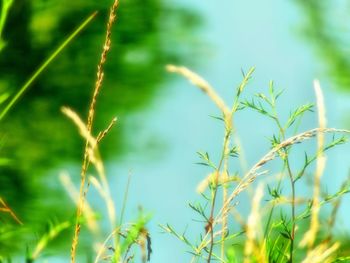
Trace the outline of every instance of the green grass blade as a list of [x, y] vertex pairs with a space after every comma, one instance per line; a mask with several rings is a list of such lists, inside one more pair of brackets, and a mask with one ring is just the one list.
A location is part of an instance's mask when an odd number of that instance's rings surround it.
[[68, 38], [49, 56], [39, 68], [31, 77], [21, 88], [18, 92], [12, 99], [1, 113], [0, 116], [0, 121], [5, 117], [8, 112], [22, 95], [34, 81], [43, 71], [57, 56], [77, 35], [78, 33], [84, 29], [87, 25], [97, 14], [97, 12], [95, 12], [89, 16]]
[[3, 48], [4, 48], [6, 44], [2, 37], [2, 34], [7, 17], [8, 13], [9, 10], [13, 2], [13, 0], [3, 0], [2, 3], [2, 5], [0, 17], [0, 53]]

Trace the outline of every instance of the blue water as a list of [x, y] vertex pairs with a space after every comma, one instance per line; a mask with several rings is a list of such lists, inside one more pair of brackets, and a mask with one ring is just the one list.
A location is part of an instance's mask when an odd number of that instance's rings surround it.
[[[171, 235], [162, 234], [158, 224], [168, 223], [181, 232], [187, 228], [187, 235], [195, 239], [198, 233], [203, 233], [203, 225], [193, 222], [197, 217], [187, 205], [189, 201], [201, 200], [195, 191], [196, 187], [208, 172], [206, 168], [195, 164], [198, 160], [196, 152], [200, 150], [209, 151], [215, 159], [221, 148], [223, 131], [221, 123], [214, 120], [208, 115], [219, 115], [218, 111], [209, 99], [180, 76], [170, 84], [164, 84], [153, 103], [145, 110], [129, 117], [127, 121], [129, 126], [128, 134], [130, 150], [124, 157], [108, 164], [108, 173], [112, 177], [111, 184], [119, 209], [129, 171], [132, 175], [127, 208], [127, 216], [129, 220], [135, 217], [139, 204], [145, 210], [153, 213], [152, 221], [148, 226], [152, 237], [153, 249], [152, 262], [188, 262], [190, 257], [185, 246]], [[302, 15], [295, 5], [289, 1], [228, 1], [204, 1], [195, 0], [191, 1], [181, 1], [184, 6], [197, 10], [204, 18], [205, 24], [198, 34], [203, 41], [198, 59], [198, 64], [192, 69], [206, 78], [217, 90], [228, 104], [233, 97], [234, 89], [241, 80], [241, 68], [247, 70], [252, 66], [256, 66], [256, 72], [245, 94], [248, 99], [253, 93], [267, 91], [269, 81], [274, 80], [277, 88], [286, 90], [279, 101], [281, 117], [287, 117], [290, 110], [302, 104], [315, 101], [312, 83], [314, 78], [320, 79], [326, 101], [328, 126], [344, 128], [346, 116], [350, 109], [350, 96], [335, 91], [334, 85], [324, 73], [322, 62], [314, 53], [312, 47], [298, 36], [297, 31]], [[267, 137], [276, 131], [271, 122], [253, 112], [238, 114], [235, 124], [242, 143], [248, 167], [258, 161], [269, 149]], [[330, 151], [327, 161], [329, 165], [325, 172], [323, 184], [331, 193], [337, 189], [349, 172], [350, 145], [346, 144]], [[317, 127], [317, 114], [307, 114], [299, 131]], [[343, 204], [340, 211], [339, 227], [350, 226], [345, 219], [347, 212]], [[312, 150], [316, 144], [309, 143], [304, 146]], [[306, 192], [307, 188], [303, 185], [300, 192]], [[275, 168], [280, 167], [276, 161]]]

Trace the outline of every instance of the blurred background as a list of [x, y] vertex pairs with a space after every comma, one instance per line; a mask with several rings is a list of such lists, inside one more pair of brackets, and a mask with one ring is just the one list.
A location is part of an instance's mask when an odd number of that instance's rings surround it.
[[[186, 204], [201, 198], [195, 191], [198, 184], [209, 171], [198, 165], [197, 151], [208, 151], [214, 158], [218, 158], [222, 144], [223, 126], [210, 116], [220, 114], [208, 98], [180, 77], [171, 75], [164, 70], [167, 63], [186, 65], [197, 72], [211, 83], [228, 104], [233, 98], [235, 89], [242, 79], [241, 70], [247, 71], [252, 65], [257, 68], [245, 94], [247, 99], [257, 92], [267, 92], [269, 80], [273, 80], [277, 89], [285, 89], [279, 103], [280, 117], [287, 118], [290, 111], [298, 106], [315, 101], [312, 80], [319, 78], [324, 93], [329, 127], [350, 128], [350, 74], [349, 37], [350, 2], [344, 1], [291, 0], [287, 1], [232, 1], [138, 0], [125, 0], [120, 3], [117, 22], [113, 30], [111, 51], [106, 64], [104, 85], [98, 100], [95, 132], [103, 130], [113, 117], [118, 116], [118, 123], [103, 141], [101, 149], [117, 211], [121, 209], [127, 178], [131, 173], [131, 181], [125, 219], [132, 220], [137, 216], [139, 205], [154, 216], [148, 226], [152, 238], [153, 250], [151, 262], [186, 262], [190, 257], [185, 246], [173, 237], [162, 232], [158, 225], [169, 223], [181, 232], [186, 229], [190, 237], [196, 239], [195, 233], [203, 231], [203, 225], [194, 222], [195, 216]], [[98, 15], [40, 76], [0, 124], [0, 156], [2, 160], [0, 168], [0, 197], [4, 198], [25, 224], [21, 230], [2, 223], [10, 220], [1, 214], [0, 239], [0, 255], [24, 255], [26, 248], [32, 246], [50, 221], [59, 222], [75, 216], [75, 208], [58, 177], [62, 171], [68, 172], [78, 187], [84, 143], [73, 124], [60, 111], [60, 106], [69, 106], [85, 119], [96, 76], [96, 69], [104, 38], [109, 6], [113, 1], [16, 0], [9, 12], [2, 37], [7, 42], [0, 54], [0, 94], [7, 93], [14, 94], [61, 42], [93, 11], [98, 10]], [[239, 113], [235, 122], [242, 144], [247, 167], [258, 161], [270, 148], [267, 137], [277, 130], [270, 121], [250, 111]], [[349, 174], [350, 146], [346, 144], [329, 151], [323, 185], [324, 191], [335, 192]], [[67, 231], [46, 250], [43, 258], [50, 257], [50, 262], [65, 262], [69, 253], [71, 232]], [[338, 227], [344, 232], [350, 231], [345, 204], [350, 199], [346, 197], [340, 210]], [[308, 113], [298, 130], [303, 131], [317, 126], [317, 114]], [[91, 255], [91, 244], [84, 233], [80, 249], [86, 262]], [[101, 207], [101, 201], [93, 191], [87, 197], [95, 207]], [[315, 151], [315, 144], [311, 142], [303, 145], [302, 150]], [[100, 209], [102, 223], [106, 211]], [[307, 191], [307, 181], [300, 191]], [[277, 171], [281, 164], [276, 162]], [[105, 234], [110, 233], [106, 226]]]

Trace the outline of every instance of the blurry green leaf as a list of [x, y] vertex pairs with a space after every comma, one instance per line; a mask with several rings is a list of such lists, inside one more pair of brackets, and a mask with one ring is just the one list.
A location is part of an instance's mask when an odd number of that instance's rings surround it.
[[235, 249], [231, 246], [226, 250], [226, 255], [228, 263], [235, 263], [236, 261]]
[[334, 260], [333, 263], [342, 262], [350, 262], [350, 256], [345, 256], [347, 257], [340, 257]]
[[65, 39], [61, 45], [49, 56], [39, 68], [31, 77], [20, 89], [15, 95], [5, 108], [0, 114], [0, 121], [5, 117], [8, 112], [17, 101], [22, 95], [36, 79], [47, 67], [57, 56], [82, 30], [87, 26], [92, 19], [96, 16], [97, 12], [95, 12], [91, 15], [81, 23], [77, 29]]
[[1, 7], [2, 7], [0, 15], [0, 53], [5, 46], [6, 46], [6, 42], [3, 40], [2, 35], [3, 31], [6, 21], [8, 13], [9, 10], [13, 2], [13, 0], [2, 0], [2, 4]]
[[2, 166], [9, 165], [11, 162], [11, 160], [6, 158], [0, 158], [0, 166]]
[[136, 243], [141, 233], [145, 228], [146, 224], [147, 224], [151, 217], [149, 214], [146, 215], [142, 213], [141, 212], [136, 222], [134, 222], [129, 230], [127, 230], [126, 236], [120, 247], [121, 255], [122, 255], [127, 252], [127, 251], [132, 245]]
[[0, 95], [0, 104], [4, 103], [7, 99], [9, 96], [9, 94], [8, 93], [4, 93]]
[[32, 262], [39, 257], [40, 253], [47, 247], [48, 243], [58, 236], [61, 232], [67, 229], [71, 226], [71, 222], [67, 221], [62, 223], [57, 224], [49, 223], [47, 231], [40, 239], [36, 246], [35, 247], [32, 253], [29, 253], [29, 258], [31, 262]]
[[[306, 1], [302, 0], [297, 0], [292, 2], [294, 2], [300, 7], [303, 12], [304, 18], [299, 21], [303, 21], [300, 25], [302, 36], [307, 39], [317, 52], [316, 58], [323, 61], [323, 65], [338, 88], [349, 91], [350, 83], [349, 70], [350, 72], [350, 61], [348, 53], [349, 39], [348, 37], [349, 33], [348, 20], [349, 16], [348, 1], [328, 1], [310, 0]], [[338, 12], [334, 12], [335, 9], [340, 11]]]

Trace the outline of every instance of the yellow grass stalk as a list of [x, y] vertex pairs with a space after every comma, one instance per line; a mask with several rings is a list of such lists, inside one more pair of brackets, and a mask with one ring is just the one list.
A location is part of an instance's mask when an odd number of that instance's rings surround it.
[[226, 105], [222, 99], [216, 92], [212, 86], [205, 80], [197, 74], [187, 68], [183, 66], [167, 65], [166, 68], [169, 72], [176, 73], [182, 75], [186, 78], [193, 84], [209, 96], [211, 99], [224, 114], [226, 117], [226, 115], [230, 115], [230, 110]]
[[[99, 134], [98, 138], [94, 138], [91, 134], [87, 127], [80, 118], [75, 112], [66, 107], [62, 107], [62, 112], [74, 122], [78, 128], [81, 135], [88, 143], [86, 150], [89, 160], [95, 167], [99, 176], [101, 183], [94, 177], [90, 176], [90, 181], [96, 188], [104, 200], [106, 204], [111, 227], [113, 229], [115, 225], [116, 221], [116, 216], [113, 199], [112, 200], [107, 180], [103, 163], [98, 150], [98, 143], [108, 132], [114, 124], [116, 120], [116, 118], [113, 119], [111, 123], [107, 128], [107, 129], [100, 133]], [[83, 209], [86, 210], [84, 205]]]
[[90, 149], [94, 149], [96, 147], [97, 143], [97, 139], [93, 137], [85, 124], [77, 114], [77, 113], [67, 107], [62, 107], [61, 110], [63, 114], [64, 114], [73, 121], [73, 122], [78, 128], [81, 135], [88, 143], [88, 145]]
[[260, 207], [260, 203], [263, 196], [263, 185], [259, 184], [257, 188], [254, 196], [252, 201], [252, 205], [251, 212], [248, 218], [248, 221], [246, 225], [246, 233], [247, 239], [245, 244], [244, 255], [244, 263], [251, 263], [254, 257], [259, 262], [263, 263], [268, 262], [266, 256], [265, 252], [264, 243], [259, 244], [261, 226], [260, 224], [261, 220], [260, 211], [259, 212]]
[[[228, 167], [228, 163], [229, 149], [232, 130], [233, 128], [232, 117], [234, 110], [234, 108], [231, 110], [225, 103], [222, 98], [218, 95], [213, 87], [205, 80], [200, 76], [187, 68], [182, 66], [168, 65], [167, 64], [166, 69], [170, 72], [177, 73], [183, 76], [205, 93], [216, 105], [222, 113], [224, 117], [225, 129], [225, 133], [223, 145], [223, 153], [217, 169], [214, 174], [213, 181], [216, 186], [219, 184], [220, 180], [223, 182], [223, 203], [226, 204], [226, 200], [228, 195], [227, 190], [226, 183], [229, 178], [227, 173]], [[211, 211], [208, 224], [208, 232], [211, 236], [211, 242], [208, 260], [206, 261], [210, 262], [211, 257], [214, 243], [214, 234], [213, 229], [212, 222], [214, 215], [214, 210], [216, 201], [217, 191], [217, 186], [214, 192], [212, 204]], [[227, 225], [227, 212], [222, 214], [222, 231], [221, 254], [222, 259], [224, 255], [224, 240], [226, 235]], [[243, 89], [244, 86], [240, 85], [240, 89]], [[223, 172], [219, 171], [223, 168]], [[200, 186], [203, 187], [204, 183]]]
[[[100, 61], [97, 67], [97, 77], [93, 94], [89, 109], [87, 125], [87, 129], [90, 135], [92, 129], [95, 112], [96, 103], [98, 95], [101, 89], [104, 75], [104, 67], [106, 60], [108, 52], [111, 46], [111, 39], [112, 27], [116, 19], [116, 12], [119, 2], [118, 0], [114, 0], [112, 7], [110, 9], [106, 32], [105, 40], [102, 51]], [[77, 209], [76, 221], [73, 239], [71, 249], [71, 263], [75, 262], [76, 253], [81, 226], [80, 222], [80, 218], [84, 209], [84, 204], [86, 192], [87, 190], [85, 186], [87, 168], [88, 168], [90, 160], [89, 159], [89, 141], [87, 138], [85, 146], [84, 157], [81, 172], [81, 180], [79, 194], [79, 201]]]
[[111, 232], [100, 246], [100, 248], [98, 250], [94, 263], [98, 263], [103, 255], [107, 248], [107, 243], [117, 234], [119, 234], [120, 230], [119, 226], [118, 228], [116, 228]]
[[339, 249], [340, 245], [339, 243], [335, 243], [330, 247], [328, 247], [326, 243], [324, 243], [317, 246], [309, 252], [307, 256], [302, 262], [303, 263], [329, 263], [334, 262], [335, 254], [335, 252]]
[[[75, 186], [74, 185], [68, 173], [64, 172], [63, 172], [59, 174], [59, 178], [61, 183], [75, 204], [78, 205], [79, 197], [79, 193]], [[88, 202], [86, 201], [83, 212], [86, 220], [87, 221], [87, 225], [89, 229], [92, 233], [96, 234], [100, 232], [99, 226], [96, 221], [96, 217], [94, 214], [94, 212]]]
[[110, 192], [108, 185], [105, 184], [107, 183], [103, 183], [103, 185], [98, 181], [96, 177], [90, 175], [89, 180], [93, 186], [97, 189], [98, 192], [104, 200], [106, 204], [107, 208], [107, 210], [110, 222], [112, 228], [115, 226], [116, 222], [116, 214], [114, 206], [114, 203], [111, 197]]
[[[198, 184], [196, 189], [197, 193], [201, 194], [205, 192], [206, 191], [210, 184], [215, 182], [215, 177], [216, 173], [214, 172], [212, 173], [211, 173]], [[219, 176], [219, 184], [226, 184], [232, 182], [237, 182], [241, 179], [237, 176], [229, 176], [228, 173], [225, 177], [223, 176]]]
[[[317, 134], [317, 153], [316, 166], [314, 188], [314, 192], [312, 204], [311, 219], [310, 229], [306, 232], [300, 244], [301, 248], [306, 246], [310, 249], [313, 245], [315, 241], [319, 228], [319, 222], [320, 200], [319, 201], [321, 182], [321, 178], [324, 171], [326, 162], [326, 158], [323, 152], [324, 144], [324, 133], [320, 131]], [[319, 126], [321, 130], [326, 129], [326, 115], [325, 110], [324, 99], [320, 85], [319, 81], [315, 79], [314, 83], [314, 87], [316, 96], [318, 115]]]

